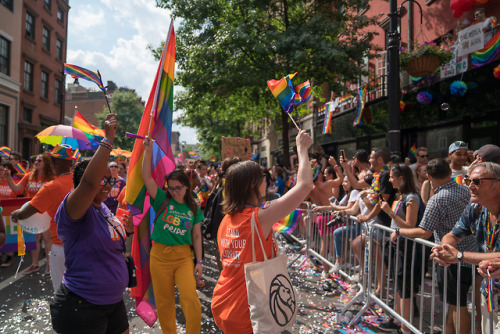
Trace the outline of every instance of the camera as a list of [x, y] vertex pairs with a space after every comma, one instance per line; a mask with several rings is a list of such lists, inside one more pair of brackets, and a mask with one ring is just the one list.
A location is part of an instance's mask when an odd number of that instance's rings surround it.
[[332, 220], [327, 223], [328, 228], [329, 227], [341, 224], [343, 223], [343, 217], [339, 214], [335, 214], [332, 218]]

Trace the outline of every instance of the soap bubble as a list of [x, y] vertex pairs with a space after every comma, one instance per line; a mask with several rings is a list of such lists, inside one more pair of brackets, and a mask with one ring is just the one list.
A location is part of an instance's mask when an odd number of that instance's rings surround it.
[[441, 110], [445, 111], [449, 110], [449, 104], [445, 102], [446, 103], [442, 103], [440, 107], [441, 109]]

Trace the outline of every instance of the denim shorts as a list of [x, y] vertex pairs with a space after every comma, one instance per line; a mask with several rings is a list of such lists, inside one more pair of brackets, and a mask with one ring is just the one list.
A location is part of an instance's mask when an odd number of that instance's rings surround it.
[[103, 305], [98, 305], [90, 303], [81, 297], [73, 293], [63, 284], [61, 284], [53, 300], [50, 304], [50, 309], [53, 329], [57, 333], [81, 333], [110, 334], [120, 334], [127, 330], [129, 327], [126, 309], [123, 300], [115, 304]]

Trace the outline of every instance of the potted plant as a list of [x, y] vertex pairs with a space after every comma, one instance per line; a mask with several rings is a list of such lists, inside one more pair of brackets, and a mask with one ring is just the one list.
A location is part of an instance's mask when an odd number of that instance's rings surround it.
[[448, 63], [452, 60], [454, 50], [448, 46], [437, 46], [435, 42], [428, 43], [419, 43], [413, 44], [411, 49], [400, 48], [400, 69], [408, 72], [408, 74], [414, 77], [424, 77], [433, 73], [441, 66]]

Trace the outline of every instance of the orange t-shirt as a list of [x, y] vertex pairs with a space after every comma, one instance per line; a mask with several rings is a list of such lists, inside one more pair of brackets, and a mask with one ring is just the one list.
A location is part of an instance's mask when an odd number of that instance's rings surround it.
[[0, 199], [6, 199], [17, 198], [17, 194], [13, 192], [9, 185], [7, 180], [5, 179], [1, 179], [0, 182]]
[[[255, 210], [255, 218], [258, 232], [262, 240], [268, 258], [272, 257], [273, 239], [271, 233], [265, 241], [257, 213], [258, 208], [250, 208], [232, 216], [226, 215], [223, 219], [219, 228], [217, 237], [218, 245], [222, 262], [224, 268], [218, 280], [213, 293], [211, 307], [216, 325], [226, 334], [237, 334], [252, 333], [252, 327], [250, 317], [245, 278], [244, 271], [244, 265], [252, 261], [251, 232], [251, 216]], [[256, 257], [257, 262], [264, 260], [259, 240], [256, 234], [254, 238]]]
[[34, 197], [37, 192], [42, 188], [44, 184], [52, 180], [48, 179], [50, 178], [41, 177], [39, 174], [35, 179], [29, 180], [31, 173], [32, 172], [28, 172], [28, 173], [24, 175], [22, 179], [20, 181], [24, 188], [24, 196], [27, 197]]
[[50, 226], [52, 242], [55, 244], [62, 246], [62, 242], [57, 235], [57, 226], [54, 220], [55, 215], [60, 204], [68, 193], [73, 189], [73, 174], [65, 174], [59, 176], [54, 180], [46, 183], [37, 193], [30, 202], [29, 204], [42, 213], [47, 212], [51, 218]]

